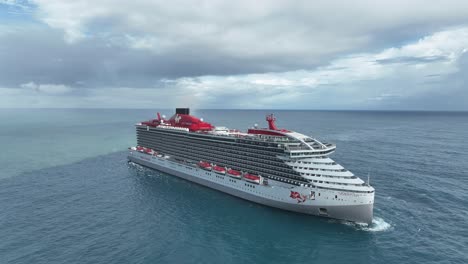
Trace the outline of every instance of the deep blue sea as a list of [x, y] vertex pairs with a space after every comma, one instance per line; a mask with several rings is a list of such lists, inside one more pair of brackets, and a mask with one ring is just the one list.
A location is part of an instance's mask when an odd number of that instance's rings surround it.
[[[296, 214], [251, 203], [160, 172], [127, 163], [126, 148], [135, 144], [134, 123], [151, 118], [157, 110], [43, 110], [0, 110], [0, 255], [1, 263], [244, 263], [468, 263], [468, 113], [458, 112], [291, 111], [215, 110], [196, 110], [195, 114], [215, 124], [244, 130], [254, 124], [265, 125], [264, 115], [271, 112], [277, 114], [277, 126], [298, 131], [337, 144], [337, 150], [331, 157], [359, 176], [366, 178], [368, 173], [376, 192], [374, 223], [369, 227], [333, 220]], [[168, 117], [173, 110], [165, 110]]]

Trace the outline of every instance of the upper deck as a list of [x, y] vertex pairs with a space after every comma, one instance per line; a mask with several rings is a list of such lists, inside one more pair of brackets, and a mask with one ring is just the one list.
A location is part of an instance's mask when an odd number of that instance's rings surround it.
[[158, 112], [158, 118], [136, 124], [138, 126], [147, 127], [147, 129], [160, 129], [194, 135], [198, 135], [202, 138], [217, 140], [226, 140], [234, 142], [275, 148], [283, 150], [284, 155], [279, 156], [283, 159], [291, 159], [325, 155], [332, 153], [336, 149], [336, 145], [329, 143], [324, 143], [316, 139], [297, 132], [284, 129], [278, 129], [275, 123], [276, 119], [272, 114], [265, 117], [270, 127], [266, 128], [259, 128], [257, 127], [249, 128], [247, 132], [242, 132], [235, 129], [229, 129], [225, 127], [216, 127], [200, 119], [188, 114], [188, 110], [184, 111], [178, 112], [167, 120], [161, 117]]

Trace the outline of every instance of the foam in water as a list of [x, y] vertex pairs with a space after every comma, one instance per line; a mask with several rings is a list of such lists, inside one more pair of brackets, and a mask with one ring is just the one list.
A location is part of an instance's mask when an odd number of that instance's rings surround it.
[[391, 227], [392, 226], [383, 219], [378, 217], [376, 217], [372, 220], [372, 224], [370, 225], [363, 225], [359, 228], [364, 231], [375, 232], [386, 231], [390, 229]]
[[[374, 217], [376, 218], [373, 218], [372, 223], [369, 225], [365, 223], [360, 223], [341, 220], [337, 220], [341, 223], [354, 228], [357, 230], [372, 232], [376, 232], [385, 231], [389, 230], [392, 226], [383, 219], [378, 217]], [[336, 220], [331, 219], [330, 222], [335, 222]]]

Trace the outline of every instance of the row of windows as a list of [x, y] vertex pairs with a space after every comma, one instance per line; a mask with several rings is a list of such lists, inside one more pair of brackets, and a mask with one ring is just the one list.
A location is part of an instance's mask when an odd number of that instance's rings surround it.
[[332, 149], [330, 150], [318, 152], [294, 152], [289, 155], [293, 156], [304, 156], [319, 155], [323, 155], [328, 154], [334, 151], [336, 149]]
[[[252, 188], [256, 188], [256, 186], [252, 184], [246, 183], [243, 184], [246, 186]], [[223, 179], [224, 181], [225, 177], [224, 176], [216, 175], [215, 176], [216, 178]], [[237, 181], [233, 179], [230, 178], [228, 179], [230, 182], [237, 183]], [[210, 176], [211, 175], [209, 172], [205, 172], [205, 174]]]
[[[158, 134], [158, 137], [164, 138], [166, 140], [173, 140], [179, 143], [182, 141], [189, 141], [192, 143], [201, 145], [207, 147], [211, 146], [213, 144], [218, 145], [223, 148], [230, 147], [228, 148], [241, 150], [244, 152], [248, 152], [250, 151], [254, 153], [259, 153], [271, 155], [273, 151], [276, 155], [279, 152], [283, 152], [282, 150], [275, 148], [263, 148], [266, 150], [259, 150], [258, 148], [243, 144], [239, 144], [233, 145], [234, 142], [230, 143], [222, 142], [217, 141], [219, 140], [202, 140], [193, 138], [183, 135], [177, 135], [165, 133], [161, 133], [158, 131], [151, 131], [147, 132], [146, 130], [137, 130], [137, 136], [142, 136], [146, 135], [150, 137], [150, 138], [154, 138], [155, 134]], [[236, 147], [236, 145], [240, 145], [243, 147]]]
[[351, 184], [345, 183], [331, 182], [325, 181], [313, 180], [314, 183], [323, 183], [335, 185], [353, 186], [364, 186], [361, 184]]
[[269, 153], [269, 155], [260, 155], [256, 153], [251, 153], [244, 151], [233, 150], [231, 146], [223, 147], [219, 147], [208, 145], [203, 145], [198, 143], [200, 142], [195, 142], [197, 143], [188, 144], [187, 147], [189, 149], [196, 149], [206, 151], [207, 149], [210, 150], [215, 150], [220, 151], [223, 153], [229, 153], [241, 155], [241, 157], [249, 156], [250, 157], [261, 157], [264, 161], [268, 163], [281, 165], [285, 165], [283, 162], [279, 161], [273, 153]]
[[[249, 142], [245, 140], [236, 140], [235, 143], [234, 147], [236, 146], [240, 146], [238, 149], [246, 151], [246, 149], [250, 149], [252, 152], [268, 154], [272, 152], [278, 153], [278, 152], [282, 153], [285, 151], [281, 149], [278, 149], [276, 144], [272, 144], [269, 146], [264, 146], [254, 145]], [[200, 139], [191, 139], [192, 135], [190, 135], [186, 137], [188, 138], [186, 139], [192, 140], [195, 142], [200, 142]], [[221, 143], [225, 146], [233, 146], [233, 144], [228, 144], [224, 142], [218, 142]], [[213, 140], [208, 140], [211, 141], [217, 142], [217, 138]]]
[[346, 169], [325, 169], [321, 168], [305, 167], [301, 167], [295, 166], [292, 168], [297, 169], [314, 170], [320, 171], [324, 171], [339, 172], [346, 172]]
[[330, 190], [335, 191], [342, 191], [346, 192], [359, 193], [372, 193], [375, 191], [365, 191], [349, 190], [338, 189], [326, 187], [321, 187], [317, 186], [317, 188], [322, 189]]
[[[239, 155], [233, 158], [226, 153], [215, 151], [208, 153], [205, 151], [200, 150], [196, 151], [175, 145], [169, 147], [166, 151], [177, 151], [178, 148], [182, 153], [178, 153], [181, 155], [188, 156], [188, 158], [193, 158], [194, 155], [202, 157], [202, 159], [208, 156], [211, 159], [216, 159], [220, 157], [224, 156], [223, 161], [227, 160], [236, 163], [247, 163], [252, 165], [256, 167], [262, 167], [270, 171], [270, 173], [276, 173], [279, 169], [279, 171], [283, 171], [291, 173], [291, 172], [295, 173], [289, 168], [275, 168], [275, 170], [269, 170], [273, 167], [265, 164], [261, 159], [251, 158], [247, 160], [243, 156]], [[185, 155], [188, 153], [194, 153], [191, 155]], [[160, 149], [164, 149], [166, 147], [160, 147]], [[220, 165], [227, 165], [225, 164], [217, 164]], [[290, 173], [286, 175], [291, 176]], [[152, 148], [157, 150], [157, 148]]]
[[[229, 158], [224, 157], [221, 161], [217, 156], [208, 155], [208, 154], [204, 152], [202, 156], [191, 153], [189, 156], [185, 150], [176, 151], [174, 147], [161, 147], [157, 148], [151, 145], [147, 144], [140, 144], [145, 145], [154, 149], [171, 155], [184, 157], [188, 159], [192, 159], [197, 156], [201, 160], [207, 160], [205, 156], [212, 156], [209, 161], [216, 162], [219, 166], [223, 166], [227, 165], [221, 163], [224, 162]], [[258, 165], [254, 166], [244, 164], [249, 161], [242, 160], [244, 162], [240, 163], [233, 162], [233, 164], [241, 168], [240, 170], [246, 171], [246, 168], [251, 170], [251, 172], [264, 175], [262, 176], [270, 177], [264, 169], [258, 168]], [[298, 175], [297, 179], [304, 182], [308, 182], [299, 176]], [[285, 177], [289, 178], [296, 177], [286, 173]], [[268, 170], [272, 174], [279, 174], [276, 171]], [[299, 181], [294, 184], [300, 185]], [[290, 182], [289, 180], [284, 182]]]
[[[226, 144], [231, 143], [238, 142], [238, 139], [234, 138], [229, 138], [217, 136], [218, 135], [204, 134], [185, 133], [181, 135], [177, 135], [178, 138], [184, 137], [188, 139], [192, 139], [198, 141], [196, 142], [203, 141], [213, 141]], [[150, 132], [152, 132], [169, 136], [174, 136], [173, 131], [167, 131], [159, 129], [150, 129]], [[256, 142], [248, 142], [250, 146], [251, 147], [255, 147], [253, 148], [257, 149], [261, 148], [265, 150], [265, 147], [261, 146], [251, 145]], [[137, 132], [138, 130], [143, 131], [147, 131], [139, 127], [137, 127]], [[276, 147], [276, 145], [272, 144], [271, 147]], [[243, 142], [247, 143], [247, 140]], [[266, 149], [268, 149], [268, 147], [266, 147]]]
[[312, 176], [328, 178], [343, 179], [357, 179], [357, 177], [355, 176], [349, 176], [351, 177], [343, 176], [336, 176], [328, 175], [318, 174], [304, 173], [300, 173], [301, 175], [306, 176]]
[[[283, 169], [282, 170], [288, 172], [292, 172], [287, 165], [286, 165], [279, 160], [276, 162], [265, 162], [264, 159], [250, 158], [248, 159], [250, 160], [254, 160], [260, 162], [264, 165], [265, 163], [274, 165], [278, 166], [287, 167]], [[232, 156], [241, 160], [245, 160], [245, 155], [229, 154], [223, 151], [219, 150], [214, 150], [210, 152], [217, 152], [216, 156], [221, 155], [221, 156], [225, 155]], [[195, 152], [201, 152], [205, 154], [206, 154], [206, 147], [195, 147], [193, 146], [189, 147], [183, 146], [183, 151], [186, 152], [192, 150]], [[143, 142], [150, 145], [154, 145], [152, 143], [159, 140], [141, 139], [140, 138], [139, 142], [144, 143]], [[170, 148], [175, 149], [179, 148], [182, 145], [178, 144], [171, 144]], [[166, 144], [160, 142], [159, 146], [167, 145], [167, 141]], [[281, 168], [277, 168], [279, 169], [281, 170]], [[142, 145], [144, 144], [139, 144]], [[272, 166], [267, 166], [270, 167]]]
[[[180, 141], [182, 137], [172, 134], [161, 135], [161, 138], [155, 135], [147, 135], [150, 133], [137, 133], [141, 134], [140, 141], [145, 141], [146, 144], [138, 144], [141, 145], [145, 145], [152, 146], [153, 149], [158, 150], [154, 145], [155, 141], [159, 141], [159, 146], [171, 143], [167, 141], [172, 141], [176, 144], [170, 144], [170, 147], [162, 147], [161, 150], [165, 150], [164, 152], [172, 155], [184, 157], [188, 159], [193, 159], [195, 155], [202, 159], [208, 155], [215, 161], [219, 163], [224, 161], [227, 156], [231, 157], [230, 161], [234, 164], [240, 165], [241, 170], [246, 170], [242, 167], [246, 167], [255, 173], [262, 172], [263, 175], [269, 177], [269, 174], [280, 175], [287, 178], [294, 178], [304, 182], [308, 182], [304, 178], [291, 175], [291, 170], [281, 161], [274, 157], [268, 157], [277, 160], [276, 165], [281, 165], [287, 168], [277, 168], [275, 171], [268, 170], [272, 167], [265, 165], [265, 156], [261, 159], [249, 158], [249, 161], [245, 161], [245, 155], [237, 155], [233, 153], [226, 153], [226, 148], [221, 148], [213, 147], [220, 151], [221, 149], [225, 150], [217, 155], [210, 155], [206, 153], [206, 144], [202, 147], [195, 146], [203, 143], [198, 141], [194, 144], [188, 144], [192, 148], [188, 148], [183, 146], [179, 149], [177, 146], [181, 145]], [[244, 154], [246, 154], [246, 149], [244, 148], [237, 147], [227, 144], [227, 147], [232, 148], [242, 149]], [[220, 145], [218, 142], [210, 142], [208, 146], [215, 145]], [[278, 173], [276, 170], [288, 172], [290, 173]], [[221, 160], [216, 157], [226, 157]], [[275, 154], [271, 152], [266, 152], [270, 155]], [[252, 162], [251, 159], [257, 160]], [[188, 137], [184, 136], [184, 140]], [[189, 141], [195, 140], [194, 138]], [[178, 154], [174, 154], [175, 151]], [[255, 162], [259, 160], [259, 163]]]
[[324, 165], [337, 165], [337, 163], [336, 162], [326, 163], [312, 162], [302, 161], [298, 160], [300, 161], [296, 161], [296, 163], [309, 164]]
[[[340, 185], [349, 186], [364, 186], [361, 184], [354, 184], [338, 183], [325, 181], [313, 180], [314, 183], [320, 183]], [[322, 187], [317, 187], [323, 189], [335, 190], [352, 192], [361, 193], [372, 193], [372, 191], [366, 192], [368, 191], [359, 191], [345, 190], [337, 189]], [[255, 188], [255, 185], [245, 183], [244, 186]], [[222, 176], [215, 175], [215, 177], [222, 179], [224, 179], [224, 177]], [[232, 179], [230, 179], [228, 180], [234, 183], [237, 183], [237, 181]], [[274, 178], [274, 179], [282, 181], [282, 179], [271, 177]], [[209, 175], [211, 174], [207, 172], [205, 174]], [[318, 195], [320, 196], [320, 192]], [[309, 185], [308, 185], [309, 187], [311, 186]]]
[[[170, 144], [170, 147], [167, 147], [166, 151], [175, 150], [181, 148], [180, 151], [187, 154], [188, 150], [190, 152], [194, 152], [203, 156], [210, 156], [211, 158], [215, 158], [221, 156], [225, 156], [230, 160], [236, 162], [245, 162], [245, 155], [238, 155], [230, 153], [229, 154], [220, 150], [218, 151], [210, 151], [215, 153], [209, 154], [211, 153], [206, 153], [206, 147], [200, 148], [202, 147], [192, 147], [188, 148], [184, 146], [180, 146], [180, 144]], [[248, 163], [256, 166], [257, 167], [263, 167], [268, 169], [272, 167], [265, 164], [265, 163], [269, 164], [276, 165], [275, 171], [269, 173], [273, 173], [278, 170], [289, 173], [283, 176], [289, 176], [289, 174], [298, 174], [293, 171], [285, 164], [281, 161], [275, 157], [270, 158], [275, 158], [278, 162], [265, 162], [265, 159], [249, 158]], [[146, 144], [139, 144], [142, 145], [152, 145], [154, 150], [156, 149], [153, 142], [156, 141], [161, 141], [157, 138], [155, 139], [140, 139], [140, 142]], [[162, 142], [159, 142], [159, 148], [165, 148], [163, 146], [167, 144], [166, 139]], [[227, 157], [232, 157], [236, 159], [230, 159]], [[280, 165], [281, 167], [277, 166]]]

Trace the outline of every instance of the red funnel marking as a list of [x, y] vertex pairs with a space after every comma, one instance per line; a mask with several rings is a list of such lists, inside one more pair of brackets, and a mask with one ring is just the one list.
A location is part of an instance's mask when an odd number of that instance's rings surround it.
[[271, 114], [266, 116], [266, 120], [268, 123], [270, 131], [271, 130], [278, 130], [278, 129], [275, 124], [276, 119], [273, 114]]

